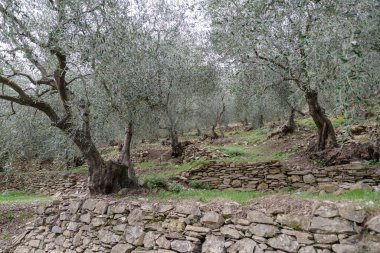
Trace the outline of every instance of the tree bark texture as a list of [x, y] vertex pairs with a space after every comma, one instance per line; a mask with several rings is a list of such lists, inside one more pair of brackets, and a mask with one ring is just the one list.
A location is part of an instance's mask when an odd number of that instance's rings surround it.
[[331, 122], [326, 115], [324, 109], [320, 105], [318, 99], [318, 93], [313, 90], [305, 92], [306, 100], [309, 108], [309, 112], [313, 120], [317, 127], [318, 133], [318, 140], [316, 149], [319, 151], [324, 149], [329, 146], [336, 147], [338, 146], [335, 132], [333, 126]]

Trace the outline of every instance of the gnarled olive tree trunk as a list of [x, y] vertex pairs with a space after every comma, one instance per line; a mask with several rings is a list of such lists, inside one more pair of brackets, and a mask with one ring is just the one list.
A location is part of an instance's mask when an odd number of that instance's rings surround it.
[[76, 145], [80, 150], [83, 156], [88, 167], [88, 187], [91, 194], [107, 194], [111, 193], [116, 192], [122, 188], [126, 187], [128, 182], [128, 166], [117, 162], [111, 161], [104, 161], [104, 160], [93, 142], [91, 137], [90, 132], [82, 129], [78, 130], [74, 130], [73, 134], [67, 129], [62, 130], [67, 133], [72, 139]]
[[181, 143], [179, 142], [178, 135], [176, 131], [171, 129], [170, 131], [171, 147], [172, 153], [172, 157], [176, 158], [181, 156], [183, 153], [183, 147]]
[[120, 152], [118, 160], [119, 163], [127, 166], [128, 170], [127, 174], [128, 182], [127, 181], [128, 186], [137, 186], [138, 184], [138, 180], [136, 176], [135, 172], [131, 158], [131, 145], [133, 133], [133, 125], [130, 121], [125, 129], [125, 131], [124, 140], [122, 149]]
[[338, 146], [335, 133], [334, 128], [331, 122], [326, 115], [324, 109], [320, 105], [318, 99], [318, 94], [315, 90], [310, 90], [305, 92], [305, 97], [309, 108], [309, 112], [313, 120], [317, 127], [318, 133], [318, 141], [316, 149], [319, 150], [324, 150], [328, 146], [336, 147]]

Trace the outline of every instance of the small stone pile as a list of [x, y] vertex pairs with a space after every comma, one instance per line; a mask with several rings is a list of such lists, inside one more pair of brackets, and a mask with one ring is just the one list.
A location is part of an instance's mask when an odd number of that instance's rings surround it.
[[35, 193], [47, 195], [57, 195], [69, 197], [72, 197], [84, 194], [87, 192], [87, 176], [83, 174], [69, 174], [59, 171], [46, 171], [44, 172], [27, 173], [17, 174], [0, 174], [0, 191], [5, 191], [10, 189], [14, 189], [21, 190], [31, 193]]
[[182, 173], [181, 178], [185, 178], [185, 181], [196, 180], [202, 183], [207, 183], [213, 188], [222, 190], [229, 189], [249, 189], [261, 191], [265, 191], [270, 190], [277, 191], [282, 188], [288, 187], [306, 190], [314, 189], [330, 193], [351, 189], [359, 184], [365, 185], [379, 189], [380, 183], [380, 168], [375, 166], [371, 166], [364, 163], [354, 163], [308, 170], [295, 170], [282, 166], [280, 162], [272, 161], [273, 162], [255, 163], [248, 163], [238, 164], [222, 162], [211, 162]]
[[191, 203], [159, 203], [119, 202], [97, 199], [87, 199], [68, 202], [56, 202], [38, 209], [38, 215], [33, 225], [25, 228], [25, 232], [14, 239], [14, 243], [9, 252], [18, 253], [73, 253], [77, 252], [150, 253], [200, 252], [205, 253], [297, 253], [364, 253], [380, 253], [380, 216], [370, 216], [361, 206], [350, 204], [335, 204], [322, 202], [314, 207], [313, 213], [308, 216], [282, 213], [275, 210], [256, 210], [252, 207], [242, 207], [233, 202], [216, 207], [211, 204]]

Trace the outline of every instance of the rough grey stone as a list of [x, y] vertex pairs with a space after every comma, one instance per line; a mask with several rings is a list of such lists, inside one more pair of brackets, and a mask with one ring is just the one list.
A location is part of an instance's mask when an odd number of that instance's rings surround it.
[[261, 224], [253, 225], [254, 224], [250, 225], [249, 230], [251, 233], [257, 236], [266, 237], [272, 237], [276, 234], [279, 233], [279, 229], [276, 227], [272, 225]]
[[236, 239], [240, 239], [241, 238], [241, 234], [235, 229], [225, 226], [220, 229], [220, 232], [228, 238]]
[[314, 217], [312, 220], [311, 224], [310, 229], [311, 232], [324, 233], [330, 234], [337, 233], [355, 233], [355, 231], [351, 223], [348, 221], [340, 219], [329, 219], [321, 217]]
[[127, 242], [133, 245], [138, 246], [142, 246], [144, 242], [144, 237], [145, 235], [143, 226], [127, 226], [125, 230], [125, 238]]
[[349, 204], [339, 204], [337, 205], [339, 213], [340, 216], [346, 219], [357, 222], [358, 223], [362, 223], [366, 217], [366, 211], [362, 208], [358, 206], [351, 203], [347, 203]]
[[175, 240], [171, 242], [171, 249], [172, 249], [179, 252], [183, 253], [187, 252], [191, 252], [195, 251], [197, 247], [196, 246], [195, 244], [189, 241], [179, 240]]
[[263, 213], [258, 211], [248, 211], [247, 214], [247, 219], [252, 222], [259, 223], [270, 224], [274, 224], [273, 219], [274, 218], [270, 217]]
[[134, 248], [132, 245], [128, 244], [122, 244], [120, 243], [116, 245], [111, 249], [111, 253], [131, 253]]
[[202, 253], [224, 253], [226, 252], [225, 245], [224, 247], [225, 241], [224, 236], [207, 235], [206, 238], [205, 242], [202, 245]]
[[335, 243], [332, 247], [333, 252], [340, 253], [360, 253], [360, 250], [358, 246], [354, 245], [336, 244]]
[[220, 228], [224, 223], [224, 219], [222, 215], [218, 213], [214, 212], [206, 212], [201, 219], [201, 223], [205, 226], [212, 229]]
[[268, 245], [269, 245], [273, 248], [286, 251], [287, 252], [297, 252], [299, 248], [299, 246], [298, 242], [292, 239], [293, 238], [287, 235], [282, 234], [277, 237], [273, 238], [270, 238], [268, 241]]
[[257, 243], [251, 239], [247, 238], [245, 238], [238, 241], [230, 247], [228, 248], [227, 252], [230, 253], [253, 253], [256, 247], [257, 247]]
[[376, 216], [369, 220], [366, 224], [369, 229], [374, 231], [378, 233], [380, 233], [380, 216]]

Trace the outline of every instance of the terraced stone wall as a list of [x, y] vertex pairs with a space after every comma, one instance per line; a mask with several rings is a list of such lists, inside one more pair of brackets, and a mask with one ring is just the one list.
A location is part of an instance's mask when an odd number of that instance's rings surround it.
[[312, 214], [307, 215], [287, 214], [277, 210], [255, 210], [253, 206], [243, 207], [233, 203], [216, 206], [198, 203], [147, 203], [131, 202], [125, 203], [106, 200], [88, 199], [63, 202], [56, 202], [38, 209], [38, 215], [34, 223], [25, 228], [25, 232], [14, 239], [14, 245], [8, 252], [21, 253], [39, 253], [46, 252], [55, 253], [94, 252], [129, 253], [173, 253], [177, 252], [230, 253], [282, 253], [287, 252], [298, 253], [380, 253], [380, 216], [369, 215], [364, 208], [350, 204], [342, 204], [322, 203], [314, 206]]
[[194, 169], [182, 173], [182, 177], [186, 178], [187, 181], [196, 180], [202, 183], [207, 183], [213, 188], [222, 190], [232, 188], [242, 188], [262, 191], [271, 190], [278, 190], [285, 187], [298, 188], [306, 190], [312, 187], [329, 192], [336, 192], [339, 188], [348, 189], [358, 182], [364, 183], [369, 186], [376, 187], [380, 186], [380, 167], [372, 166], [360, 163], [356, 163], [338, 166], [326, 167], [310, 170], [303, 170], [301, 167], [296, 170], [287, 168], [283, 166], [278, 162], [254, 163], [249, 163], [239, 164], [219, 162], [211, 162]]
[[31, 193], [36, 193], [48, 195], [76, 196], [87, 191], [87, 176], [83, 174], [67, 174], [63, 172], [59, 171], [40, 171], [33, 173], [10, 173], [8, 174], [4, 173], [0, 173], [0, 191], [13, 190], [20, 190], [25, 191]]

